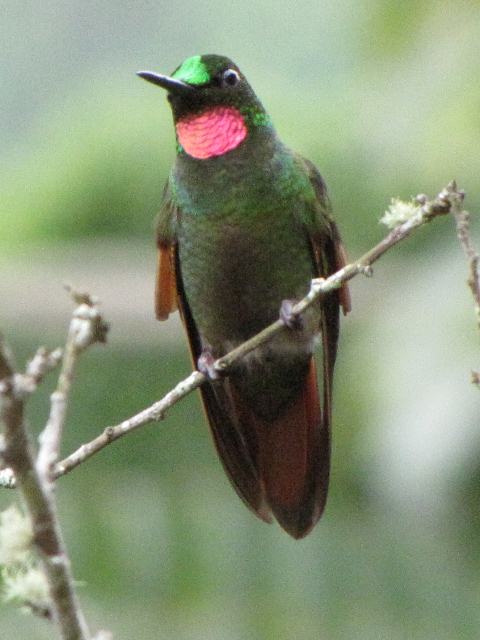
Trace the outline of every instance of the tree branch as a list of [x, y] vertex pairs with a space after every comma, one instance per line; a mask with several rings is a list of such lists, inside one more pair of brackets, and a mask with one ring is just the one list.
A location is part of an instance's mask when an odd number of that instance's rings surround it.
[[0, 396], [2, 401], [0, 418], [4, 425], [4, 438], [2, 456], [5, 462], [14, 473], [17, 485], [32, 521], [34, 544], [40, 556], [49, 587], [53, 618], [59, 626], [63, 640], [86, 640], [90, 637], [86, 623], [73, 589], [73, 582], [69, 561], [63, 541], [56, 512], [55, 504], [50, 493], [43, 484], [35, 466], [33, 452], [24, 423], [24, 405], [25, 389], [21, 382], [21, 378], [15, 373], [3, 341], [0, 344]]
[[[309, 293], [292, 308], [291, 313], [295, 316], [300, 316], [305, 310], [330, 292], [339, 288], [346, 282], [360, 274], [372, 276], [371, 265], [395, 245], [404, 240], [416, 229], [437, 217], [451, 213], [464, 198], [464, 193], [458, 190], [456, 185], [453, 181], [433, 199], [428, 201], [425, 195], [420, 195], [411, 203], [394, 202], [381, 220], [393, 228], [388, 235], [355, 262], [349, 264], [325, 279], [319, 278], [312, 280]], [[163, 419], [168, 409], [205, 382], [208, 378], [199, 371], [194, 371], [185, 379], [180, 382], [161, 399], [139, 413], [114, 426], [106, 427], [102, 433], [89, 442], [82, 445], [74, 452], [56, 464], [53, 469], [53, 478], [55, 479], [71, 471], [109, 444], [142, 426]], [[214, 369], [223, 374], [238, 360], [282, 331], [287, 330], [282, 320], [278, 319], [259, 333], [215, 361], [213, 365]], [[11, 488], [16, 485], [10, 469], [4, 469], [0, 474], [0, 487]]]
[[[463, 193], [458, 191], [455, 183], [451, 183], [432, 200], [428, 202], [425, 196], [418, 196], [412, 204], [404, 205], [402, 212], [403, 220], [383, 240], [353, 263], [349, 264], [326, 279], [319, 278], [312, 280], [310, 290], [307, 295], [292, 308], [292, 315], [299, 316], [310, 306], [330, 292], [341, 287], [341, 285], [359, 274], [372, 275], [371, 265], [395, 245], [406, 238], [417, 228], [429, 222], [436, 217], [450, 213], [454, 204], [460, 196], [463, 200]], [[115, 426], [109, 426], [99, 435], [91, 441], [81, 446], [74, 452], [54, 466], [54, 476], [57, 478], [69, 472], [109, 444], [142, 426], [164, 419], [167, 410], [206, 381], [207, 377], [199, 371], [194, 371], [185, 379], [180, 382], [161, 399], [139, 413]], [[279, 319], [254, 336], [214, 362], [213, 367], [220, 373], [226, 373], [233, 364], [248, 353], [267, 341], [280, 332], [287, 330], [283, 322]]]

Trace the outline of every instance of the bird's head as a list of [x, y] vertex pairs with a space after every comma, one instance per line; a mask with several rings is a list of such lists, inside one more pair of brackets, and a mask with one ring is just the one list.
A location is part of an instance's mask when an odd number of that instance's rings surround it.
[[248, 136], [250, 131], [257, 127], [270, 126], [270, 120], [263, 107], [240, 69], [227, 57], [210, 54], [193, 56], [187, 59], [169, 76], [147, 71], [137, 72], [140, 77], [167, 90], [172, 111], [180, 150], [197, 159], [206, 159], [224, 154], [238, 147]]

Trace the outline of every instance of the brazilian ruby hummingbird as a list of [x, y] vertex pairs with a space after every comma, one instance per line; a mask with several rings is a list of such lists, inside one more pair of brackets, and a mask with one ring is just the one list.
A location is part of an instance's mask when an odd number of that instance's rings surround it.
[[[219, 457], [232, 484], [241, 499], [261, 519], [271, 523], [272, 515], [293, 538], [302, 538], [314, 527], [325, 507], [329, 478], [333, 372], [339, 333], [339, 306], [346, 314], [351, 306], [347, 287], [331, 292], [298, 319], [291, 313], [292, 305], [308, 293], [312, 277], [326, 277], [346, 264], [345, 254], [330, 206], [324, 181], [313, 164], [281, 143], [270, 118], [240, 69], [227, 56], [197, 55], [187, 59], [169, 76], [142, 70], [137, 75], [165, 89], [172, 110], [177, 142], [176, 160], [167, 181], [157, 225], [158, 263], [155, 299], [157, 317], [163, 321], [178, 307], [187, 333], [194, 362], [209, 378], [200, 391]], [[226, 375], [217, 375], [212, 362], [280, 317], [286, 325], [283, 331], [233, 365]], [[323, 354], [323, 390], [319, 396], [313, 350], [319, 337]]]

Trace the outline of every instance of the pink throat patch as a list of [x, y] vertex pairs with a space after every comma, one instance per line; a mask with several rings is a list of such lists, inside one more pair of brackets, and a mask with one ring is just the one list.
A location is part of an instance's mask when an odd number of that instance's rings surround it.
[[243, 117], [239, 111], [232, 107], [222, 107], [218, 106], [210, 109], [198, 115], [185, 117], [176, 124], [176, 130], [179, 142], [187, 154], [197, 159], [205, 159], [222, 155], [236, 148], [247, 136], [247, 129]]

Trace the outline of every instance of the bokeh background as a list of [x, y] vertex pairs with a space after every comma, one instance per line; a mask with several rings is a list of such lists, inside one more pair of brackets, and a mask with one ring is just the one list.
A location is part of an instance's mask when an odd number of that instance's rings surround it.
[[[134, 77], [142, 67], [169, 73], [186, 57], [198, 53], [226, 53], [241, 66], [270, 112], [283, 139], [318, 164], [328, 184], [337, 219], [351, 257], [358, 256], [386, 233], [377, 222], [392, 197], [437, 192], [454, 176], [468, 193], [467, 208], [480, 212], [479, 172], [480, 126], [480, 5], [473, 0], [357, 0], [205, 2], [5, 0], [1, 6], [0, 233], [0, 325], [22, 365], [39, 343], [53, 347], [63, 342], [71, 305], [61, 285], [68, 281], [99, 296], [112, 327], [109, 344], [89, 350], [80, 363], [64, 445], [64, 453], [156, 400], [191, 369], [178, 318], [159, 325], [153, 318], [152, 297], [155, 257], [152, 228], [167, 170], [174, 157], [174, 136], [164, 93]], [[390, 639], [447, 640], [480, 638], [480, 470], [479, 393], [469, 384], [470, 369], [480, 365], [472, 305], [466, 285], [466, 265], [456, 241], [453, 220], [442, 218], [387, 255], [375, 268], [374, 278], [352, 281], [354, 312], [345, 319], [336, 375], [333, 465], [330, 500], [324, 519], [307, 539], [296, 543], [278, 528], [256, 521], [235, 496], [217, 461], [197, 397], [192, 396], [174, 408], [164, 423], [146, 428], [114, 444], [57, 484], [60, 512], [82, 600], [92, 628], [111, 628], [116, 640], [139, 638], [194, 640]], [[49, 625], [5, 605], [0, 612], [0, 636], [40, 640], [52, 637]], [[51, 379], [28, 406], [32, 432], [37, 435], [47, 416]], [[2, 509], [14, 499], [13, 492], [0, 494]], [[473, 219], [478, 244], [480, 222]]]

